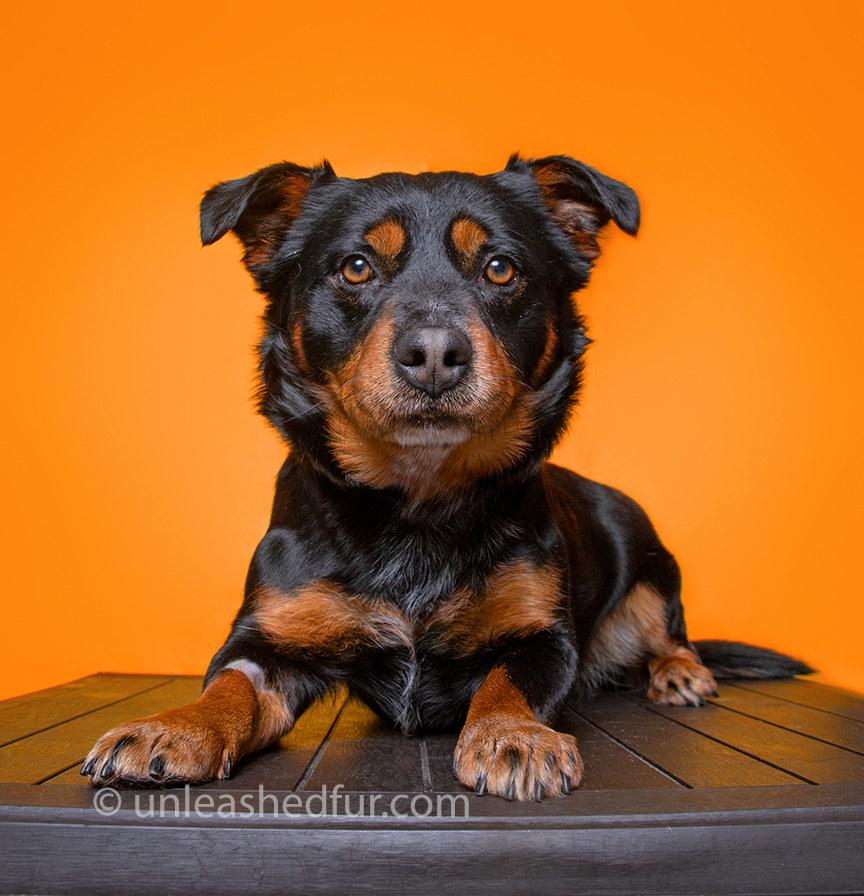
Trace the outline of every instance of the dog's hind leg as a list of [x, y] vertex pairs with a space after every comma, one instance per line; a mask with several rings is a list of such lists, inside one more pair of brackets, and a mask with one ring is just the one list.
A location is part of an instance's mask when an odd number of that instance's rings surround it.
[[665, 554], [662, 574], [651, 575], [650, 580], [637, 583], [622, 601], [611, 610], [595, 632], [588, 649], [583, 676], [590, 688], [606, 681], [614, 681], [627, 671], [647, 667], [649, 680], [646, 697], [653, 702], [681, 705], [702, 706], [708, 696], [717, 696], [716, 683], [712, 674], [701, 662], [687, 639], [679, 593], [680, 581], [677, 565], [671, 555]]

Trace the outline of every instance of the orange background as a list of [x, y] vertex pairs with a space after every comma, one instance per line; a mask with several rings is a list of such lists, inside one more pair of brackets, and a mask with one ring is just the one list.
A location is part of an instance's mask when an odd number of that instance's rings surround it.
[[442, 7], [347, 4], [61, 4], [9, 4], [2, 49], [4, 104], [2, 249], [3, 525], [3, 671], [0, 697], [32, 690], [97, 671], [200, 673], [222, 641], [240, 598], [247, 562], [267, 523], [273, 480], [284, 450], [250, 405], [259, 307], [232, 240], [203, 251], [197, 243], [196, 202], [209, 185], [284, 158], [310, 164], [326, 154], [341, 174], [361, 177], [383, 169], [499, 169], [509, 154], [569, 153], [634, 186], [644, 202], [644, 228], [636, 241], [615, 232], [583, 301], [593, 337], [583, 409], [557, 459], [639, 498], [682, 563], [691, 635], [747, 639], [798, 654], [823, 670], [826, 681], [864, 689], [860, 585], [862, 478], [861, 366], [862, 324], [860, 76], [862, 4], [776, 2], [552, 4], [454, 3]]

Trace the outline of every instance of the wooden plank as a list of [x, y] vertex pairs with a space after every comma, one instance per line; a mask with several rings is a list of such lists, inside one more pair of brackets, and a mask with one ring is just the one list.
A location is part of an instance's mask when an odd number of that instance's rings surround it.
[[[652, 704], [649, 708], [651, 713], [676, 722], [681, 726], [709, 737], [795, 775], [808, 782], [818, 784], [856, 782], [864, 781], [864, 756], [758, 720], [724, 708], [721, 700], [701, 708], [686, 708]], [[720, 686], [721, 697], [726, 693], [725, 686]]]
[[458, 736], [458, 731], [452, 732], [442, 732], [425, 735], [423, 740], [428, 761], [429, 779], [429, 789], [438, 792], [470, 792], [458, 780], [453, 771], [453, 757]]
[[301, 781], [298, 790], [319, 790], [326, 785], [329, 791], [338, 784], [348, 791], [415, 793], [423, 791], [423, 778], [419, 738], [406, 736], [392, 729], [362, 702], [352, 699], [346, 703], [333, 729], [317, 764], [306, 780]]
[[[21, 706], [33, 701], [48, 698], [57, 692], [61, 692], [69, 688], [82, 686], [86, 687], [88, 683], [94, 682], [103, 676], [130, 677], [124, 673], [95, 673], [75, 680], [51, 687], [29, 692], [0, 701], [0, 708], [9, 708]], [[161, 678], [172, 678], [176, 676], [164, 675]]]
[[[625, 824], [640, 820], [656, 820], [661, 816], [667, 817], [670, 824], [723, 824], [744, 812], [760, 823], [782, 822], [785, 817], [798, 821], [802, 809], [816, 817], [842, 810], [844, 817], [864, 819], [864, 783], [812, 786], [804, 783], [759, 787], [703, 788], [679, 788], [603, 791], [578, 791], [576, 800], [560, 799], [523, 803], [462, 792], [454, 794], [467, 800], [470, 810], [460, 824], [463, 829], [487, 826], [569, 827], [574, 830], [593, 824]], [[71, 786], [0, 784], [0, 825], [17, 821], [49, 821], [60, 824], [83, 824], [96, 820], [94, 810], [94, 789]], [[322, 818], [317, 811], [310, 815], [274, 818], [267, 806], [263, 815], [256, 814], [242, 823], [276, 824], [281, 827], [326, 827], [337, 822], [332, 815]], [[120, 790], [120, 810], [114, 819], [118, 824], [137, 820], [136, 799], [142, 790]], [[221, 792], [206, 786], [190, 789], [190, 798], [200, 793], [218, 798], [238, 795]], [[343, 814], [342, 822], [362, 826], [370, 822]], [[434, 821], [431, 816], [422, 821], [423, 830], [428, 830]], [[201, 825], [225, 824], [224, 819], [212, 822], [203, 819]], [[444, 819], [438, 826], [449, 827], [454, 822]], [[273, 791], [278, 795], [292, 795], [292, 791]]]
[[723, 697], [715, 702], [727, 709], [735, 711], [801, 734], [860, 753], [864, 753], [864, 722], [798, 704], [791, 703], [783, 699], [742, 688], [738, 688], [724, 683]]
[[12, 783], [40, 783], [81, 762], [97, 739], [109, 729], [123, 722], [179, 706], [196, 700], [201, 691], [201, 678], [191, 677], [175, 679], [146, 692], [115, 703], [46, 730], [21, 739], [0, 749], [0, 781]]
[[[681, 786], [667, 775], [643, 761], [578, 714], [571, 708], [566, 708], [555, 722], [555, 729], [576, 736], [586, 771], [578, 791], [625, 790], [677, 788]], [[439, 791], [456, 791], [469, 792], [458, 781], [452, 771], [454, 749], [458, 735], [454, 733], [429, 735], [425, 736], [433, 789]]]
[[115, 702], [146, 691], [172, 680], [172, 676], [103, 674], [103, 673], [29, 695], [0, 703], [0, 747], [19, 739]]
[[817, 709], [864, 722], [864, 696], [855, 692], [817, 682], [795, 680], [765, 681], [737, 680], [729, 683], [736, 687], [788, 701], [792, 703]]
[[209, 893], [228, 896], [333, 893], [479, 894], [490, 893], [604, 896], [756, 893], [813, 894], [861, 892], [861, 847], [864, 819], [802, 815], [773, 824], [767, 815], [728, 819], [722, 824], [670, 824], [669, 817], [643, 818], [626, 825], [608, 824], [539, 827], [521, 823], [502, 828], [427, 827], [422, 819], [388, 820], [378, 824], [281, 827], [215, 820], [211, 825], [137, 823], [121, 824], [94, 819], [91, 824], [11, 823], [0, 829], [0, 888], [3, 892], [69, 894]]
[[606, 733], [579, 714], [574, 708], [568, 707], [562, 714], [555, 727], [561, 731], [575, 736], [584, 762], [584, 775], [579, 791], [594, 791], [681, 788], [680, 784], [611, 738]]
[[[641, 757], [689, 787], [728, 787], [799, 783], [796, 779], [728, 746], [705, 737], [691, 728], [676, 724], [677, 719], [665, 718], [640, 701], [620, 695], [608, 695], [578, 705], [579, 713]], [[697, 715], [711, 714], [712, 706], [681, 711]]]

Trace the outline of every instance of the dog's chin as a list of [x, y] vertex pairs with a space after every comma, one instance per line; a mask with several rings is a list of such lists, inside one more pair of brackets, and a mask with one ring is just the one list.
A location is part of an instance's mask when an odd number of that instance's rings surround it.
[[467, 426], [456, 424], [450, 424], [428, 425], [405, 425], [393, 430], [388, 438], [403, 447], [436, 447], [440, 448], [456, 446], [468, 440], [471, 434]]

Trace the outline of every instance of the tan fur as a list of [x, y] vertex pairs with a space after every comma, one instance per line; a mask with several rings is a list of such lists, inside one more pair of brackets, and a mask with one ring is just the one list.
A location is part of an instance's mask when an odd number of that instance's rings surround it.
[[454, 755], [454, 771], [461, 782], [470, 787], [521, 800], [555, 796], [579, 783], [582, 773], [582, 762], [575, 739], [571, 736], [557, 732], [537, 721], [525, 697], [512, 683], [506, 671], [497, 666], [489, 674], [473, 697]]
[[403, 446], [394, 441], [364, 434], [352, 420], [337, 411], [328, 420], [328, 429], [334, 453], [341, 467], [352, 476], [365, 484], [380, 488], [401, 487], [414, 501], [444, 500], [461, 489], [470, 488], [478, 479], [501, 471], [521, 456], [527, 446], [531, 422], [530, 410], [523, 406], [516, 406], [493, 433], [473, 433], [466, 442], [457, 445]]
[[586, 204], [569, 200], [556, 202], [551, 215], [574, 243], [577, 249], [582, 255], [590, 260], [596, 259], [600, 254], [600, 248], [597, 238], [600, 228], [600, 223], [597, 218], [596, 210]]
[[638, 584], [625, 599], [610, 612], [593, 637], [585, 660], [583, 678], [593, 686], [614, 678], [623, 670], [637, 668], [647, 661], [650, 679], [647, 695], [651, 701], [694, 706], [716, 691], [716, 683], [710, 671], [699, 663], [693, 652], [670, 638], [666, 616], [666, 602], [653, 589], [644, 584]]
[[559, 193], [562, 178], [558, 165], [552, 164], [545, 166], [535, 166], [534, 175], [540, 187], [547, 208], [560, 227], [566, 232], [582, 255], [590, 260], [597, 258], [600, 252], [597, 236], [601, 226], [596, 209], [589, 204], [560, 198]]
[[450, 233], [450, 239], [463, 264], [470, 265], [475, 259], [489, 235], [485, 229], [477, 222], [468, 218], [459, 218], [453, 222]]
[[400, 487], [416, 501], [445, 499], [454, 492], [472, 486], [479, 479], [501, 471], [521, 457], [528, 445], [533, 424], [530, 397], [524, 395], [517, 374], [504, 352], [487, 328], [474, 320], [468, 327], [473, 349], [473, 367], [469, 387], [462, 392], [456, 411], [468, 434], [459, 444], [405, 446], [393, 436], [402, 424], [397, 413], [406, 400], [406, 387], [397, 377], [390, 364], [390, 348], [393, 337], [392, 316], [386, 307], [364, 340], [341, 369], [331, 374], [329, 390], [328, 437], [339, 466], [359, 481], [378, 488]]
[[542, 382], [544, 377], [548, 372], [551, 365], [554, 359], [556, 350], [558, 347], [558, 335], [552, 320], [547, 320], [547, 337], [543, 352], [536, 366], [532, 380], [532, 385], [537, 386]]
[[308, 373], [309, 369], [303, 345], [303, 325], [302, 321], [298, 321], [291, 327], [291, 345], [294, 351], [295, 362], [299, 370]]
[[501, 667], [495, 667], [489, 673], [472, 700], [466, 719], [466, 725], [478, 722], [486, 723], [498, 714], [526, 720], [537, 720], [522, 692], [514, 687], [505, 669]]
[[272, 640], [312, 651], [319, 650], [328, 653], [355, 650], [369, 645], [390, 646], [411, 643], [410, 625], [397, 608], [388, 603], [367, 596], [347, 594], [327, 579], [318, 579], [300, 588], [285, 593], [266, 588], [258, 591], [254, 599], [254, 617], [258, 626], [265, 635]]
[[527, 561], [516, 561], [501, 565], [487, 580], [481, 593], [459, 588], [428, 616], [412, 622], [397, 607], [385, 600], [369, 595], [349, 595], [332, 582], [322, 578], [287, 593], [265, 588], [255, 593], [253, 614], [258, 627], [271, 640], [309, 650], [348, 651], [371, 645], [411, 645], [416, 638], [431, 635], [444, 647], [462, 657], [485, 648], [509, 636], [531, 634], [548, 628], [557, 620], [562, 599], [558, 572], [551, 568], [538, 567]]
[[371, 246], [391, 274], [395, 269], [396, 261], [406, 242], [406, 234], [402, 225], [396, 221], [388, 219], [379, 223], [366, 232], [364, 239]]
[[649, 657], [665, 655], [674, 650], [676, 645], [669, 639], [666, 620], [665, 602], [654, 590], [643, 584], [639, 584], [606, 617], [593, 637], [584, 664], [595, 674], [601, 677], [613, 677], [617, 669], [637, 666]]
[[[100, 739], [85, 761], [96, 760], [90, 781], [105, 784], [116, 780], [143, 781], [149, 779], [151, 761], [158, 756], [163, 763], [165, 779], [177, 778], [194, 783], [227, 776], [231, 764], [242, 756], [271, 744], [292, 727], [294, 722], [281, 695], [255, 686], [247, 675], [235, 669], [227, 669], [214, 679], [195, 703], [118, 726]], [[101, 770], [112, 755], [113, 771], [100, 778]]]
[[699, 663], [694, 653], [684, 646], [677, 646], [670, 654], [654, 658], [649, 664], [650, 681], [647, 696], [652, 702], [667, 703], [673, 705], [701, 705], [706, 697], [716, 695], [716, 682], [711, 672]]
[[557, 620], [562, 599], [559, 574], [551, 568], [542, 568], [526, 561], [515, 561], [501, 566], [489, 577], [482, 592], [478, 594], [467, 589], [459, 589], [437, 609], [428, 621], [427, 628], [438, 636], [439, 640], [462, 657], [509, 636], [525, 636], [548, 628]]
[[245, 246], [243, 262], [251, 271], [271, 259], [293, 221], [299, 216], [306, 193], [311, 183], [310, 177], [300, 171], [283, 178], [279, 188], [282, 199], [280, 205], [269, 214], [260, 216], [256, 221], [254, 231], [248, 232], [241, 226], [236, 231]]
[[371, 435], [379, 431], [379, 421], [392, 413], [390, 406], [397, 385], [390, 361], [390, 349], [393, 339], [393, 324], [392, 315], [389, 308], [385, 308], [363, 340], [340, 369], [330, 374], [330, 388], [336, 413], [351, 421], [358, 431], [358, 435]]

